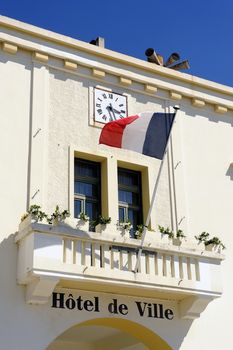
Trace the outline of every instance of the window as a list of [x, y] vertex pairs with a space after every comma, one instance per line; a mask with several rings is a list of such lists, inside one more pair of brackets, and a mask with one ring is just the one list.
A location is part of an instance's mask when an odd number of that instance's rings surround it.
[[[74, 216], [77, 217], [82, 211], [89, 216], [90, 222], [96, 220], [99, 215], [100, 215], [101, 209], [100, 205], [101, 201], [101, 194], [100, 167], [100, 163], [77, 158], [75, 159], [74, 176]], [[94, 226], [90, 224], [90, 230], [94, 232]]]
[[133, 227], [131, 234], [133, 235], [137, 228], [137, 225], [142, 224], [142, 214], [141, 183], [141, 173], [136, 171], [129, 170], [122, 168], [118, 168], [118, 189], [119, 211], [119, 221], [124, 222], [128, 220], [130, 221]]

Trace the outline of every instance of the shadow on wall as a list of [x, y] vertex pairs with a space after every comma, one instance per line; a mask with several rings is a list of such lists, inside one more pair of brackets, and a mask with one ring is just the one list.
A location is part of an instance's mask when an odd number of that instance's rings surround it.
[[[46, 350], [61, 350], [67, 347], [73, 350], [80, 346], [80, 348], [100, 350], [106, 350], [110, 348], [113, 350], [118, 350], [129, 347], [130, 349], [141, 350], [178, 350], [180, 347], [193, 321], [181, 321], [181, 325], [178, 321], [178, 326], [174, 326], [166, 328], [166, 333], [169, 343], [159, 336], [160, 331], [155, 330], [153, 331], [145, 326], [130, 320], [115, 317], [113, 318], [98, 318], [88, 320], [67, 329], [49, 344]], [[168, 337], [170, 333], [172, 337]]]
[[13, 55], [9, 53], [4, 52], [4, 54], [0, 56], [0, 62], [4, 63], [11, 62], [15, 63], [20, 64], [26, 68], [24, 69], [31, 70], [32, 70], [32, 64], [31, 55], [27, 55], [29, 54], [27, 52], [19, 51], [20, 52], [20, 56], [19, 54]]
[[[210, 122], [219, 123], [219, 122], [224, 123], [230, 124], [232, 128], [233, 127], [233, 123], [232, 112], [229, 112], [223, 115], [215, 112], [214, 107], [213, 105], [206, 105], [205, 108], [198, 109], [198, 107], [192, 106], [190, 101], [188, 101], [182, 100], [180, 104], [181, 108], [181, 111], [183, 111], [187, 113], [187, 117], [196, 117], [207, 118]], [[184, 119], [186, 116], [185, 114]]]
[[16, 288], [18, 287], [16, 278], [17, 274], [17, 246], [14, 241], [15, 234], [11, 234], [0, 243], [0, 260], [1, 274], [0, 272], [1, 277], [0, 290], [1, 300], [6, 300], [5, 307], [8, 302], [12, 303], [16, 298], [16, 289], [18, 289], [17, 293], [19, 292], [22, 299], [23, 288]]
[[230, 177], [230, 180], [233, 181], [233, 161], [228, 168], [226, 174], [226, 176]]

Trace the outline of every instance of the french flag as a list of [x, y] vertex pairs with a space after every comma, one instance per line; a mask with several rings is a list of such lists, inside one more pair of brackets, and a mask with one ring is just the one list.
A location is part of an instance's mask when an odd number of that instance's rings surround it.
[[99, 143], [114, 147], [126, 149], [138, 152], [142, 154], [162, 160], [175, 116], [175, 113], [156, 113], [146, 112], [107, 123], [103, 128], [100, 136]]

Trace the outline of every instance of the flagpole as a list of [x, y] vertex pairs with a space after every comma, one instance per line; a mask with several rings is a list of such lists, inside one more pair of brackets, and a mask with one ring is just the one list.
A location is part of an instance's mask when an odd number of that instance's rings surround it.
[[144, 226], [143, 224], [143, 230], [141, 240], [141, 244], [138, 252], [137, 259], [134, 270], [133, 269], [134, 273], [136, 273], [138, 269], [141, 257], [143, 247], [147, 230], [151, 216], [151, 214], [153, 207], [157, 191], [158, 185], [163, 167], [164, 162], [168, 147], [171, 134], [177, 112], [180, 108], [177, 106], [172, 107], [175, 109], [175, 115], [171, 128], [169, 136], [164, 153], [162, 161], [161, 161], [159, 169], [154, 188], [152, 196], [149, 210], [147, 216], [146, 221]]

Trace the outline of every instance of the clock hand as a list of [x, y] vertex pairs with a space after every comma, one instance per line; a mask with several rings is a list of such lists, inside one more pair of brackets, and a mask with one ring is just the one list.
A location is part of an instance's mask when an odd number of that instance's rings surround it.
[[110, 113], [112, 108], [109, 106], [106, 107], [106, 108], [108, 111], [110, 119], [110, 121], [113, 121], [114, 120], [111, 114], [112, 113]]
[[113, 111], [119, 114], [121, 114], [121, 112], [113, 108]]
[[116, 116], [115, 115], [114, 110], [111, 103], [110, 104], [109, 103], [110, 109], [112, 113], [115, 120], [116, 120]]

